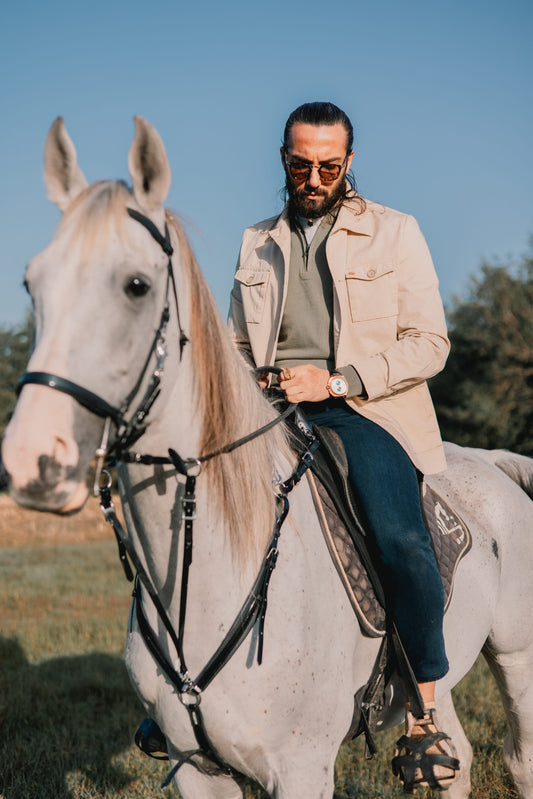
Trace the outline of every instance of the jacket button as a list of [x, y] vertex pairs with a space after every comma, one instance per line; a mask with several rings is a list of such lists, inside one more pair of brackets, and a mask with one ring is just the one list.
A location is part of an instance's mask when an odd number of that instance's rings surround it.
[[253, 283], [253, 281], [255, 276], [253, 275], [251, 275], [247, 277], [246, 283], [249, 284]]
[[370, 268], [367, 272], [367, 276], [370, 277], [374, 277], [376, 273], [376, 271], [374, 268]]

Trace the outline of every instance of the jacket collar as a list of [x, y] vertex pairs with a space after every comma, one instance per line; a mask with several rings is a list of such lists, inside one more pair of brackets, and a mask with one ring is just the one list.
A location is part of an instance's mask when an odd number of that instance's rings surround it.
[[358, 200], [347, 200], [342, 205], [333, 228], [332, 233], [340, 230], [344, 230], [361, 235], [365, 235], [372, 236], [374, 227], [372, 215], [369, 211], [367, 201], [367, 208], [362, 214], [360, 211], [360, 205]]
[[[347, 200], [342, 204], [331, 232], [332, 234], [340, 230], [344, 230], [361, 235], [366, 235], [371, 236], [373, 233], [373, 223], [372, 214], [368, 212], [368, 207], [365, 212], [360, 213], [360, 206], [358, 200]], [[284, 244], [288, 237], [290, 228], [287, 205], [283, 210], [267, 233], [271, 237], [277, 242], [280, 247]]]

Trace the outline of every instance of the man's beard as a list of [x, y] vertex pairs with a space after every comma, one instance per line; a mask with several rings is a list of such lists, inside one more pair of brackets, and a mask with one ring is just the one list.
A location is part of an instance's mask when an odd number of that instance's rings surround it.
[[329, 195], [323, 188], [314, 189], [314, 193], [322, 196], [322, 200], [308, 200], [305, 194], [309, 193], [305, 186], [299, 189], [294, 186], [289, 177], [287, 177], [286, 184], [286, 189], [289, 197], [288, 204], [289, 215], [293, 218], [298, 216], [310, 219], [315, 219], [323, 216], [330, 212], [336, 205], [346, 197], [346, 182], [344, 178], [340, 179], [338, 184]]

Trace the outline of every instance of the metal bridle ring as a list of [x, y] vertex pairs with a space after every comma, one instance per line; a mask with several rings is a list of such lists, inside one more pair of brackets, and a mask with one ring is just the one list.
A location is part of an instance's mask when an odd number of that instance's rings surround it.
[[[200, 459], [189, 459], [186, 461], [187, 467], [187, 476], [197, 477], [201, 474], [202, 468], [202, 463]], [[196, 473], [188, 470], [192, 467], [197, 469]]]
[[201, 694], [194, 691], [193, 689], [187, 688], [186, 690], [178, 694], [179, 700], [182, 704], [184, 706], [188, 708], [193, 707], [198, 707], [201, 702]]
[[[99, 475], [99, 488], [104, 488], [111, 489], [113, 482], [112, 477], [109, 471], [105, 469], [102, 469]], [[103, 478], [107, 478], [105, 482], [103, 482]]]

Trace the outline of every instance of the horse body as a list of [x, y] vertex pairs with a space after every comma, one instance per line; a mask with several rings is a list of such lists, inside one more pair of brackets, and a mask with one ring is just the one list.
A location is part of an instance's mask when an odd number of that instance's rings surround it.
[[[504, 758], [521, 797], [533, 798], [533, 686], [531, 682], [533, 663], [532, 625], [527, 608], [531, 601], [531, 576], [533, 565], [533, 543], [531, 535], [531, 481], [533, 477], [533, 461], [507, 452], [493, 454], [481, 450], [461, 448], [447, 444], [446, 450], [449, 467], [443, 474], [431, 478], [431, 482], [457, 509], [473, 533], [473, 548], [458, 570], [451, 604], [445, 618], [445, 635], [451, 667], [440, 688], [450, 688], [467, 672], [478, 652], [482, 650], [500, 689], [509, 729], [504, 745]], [[450, 726], [445, 729], [458, 740], [461, 732]], [[457, 797], [468, 796], [458, 788]], [[514, 480], [509, 479], [504, 472], [512, 473]]]
[[[141, 371], [169, 293], [165, 255], [143, 228], [125, 212], [131, 206], [150, 216], [161, 232], [168, 223], [174, 250], [177, 306], [172, 300], [165, 337], [168, 350], [159, 396], [150, 413], [150, 424], [136, 446], [139, 452], [163, 455], [171, 445], [184, 456], [202, 455], [263, 425], [274, 414], [231, 345], [176, 222], [161, 210], [171, 180], [163, 146], [154, 129], [139, 119], [130, 157], [133, 195], [121, 184], [103, 183], [87, 188], [77, 165], [74, 149], [60, 121], [55, 123], [47, 141], [46, 175], [50, 196], [67, 212], [53, 243], [29, 266], [27, 278], [36, 309], [37, 339], [29, 370], [50, 372], [80, 384], [120, 407], [141, 375], [137, 393], [142, 397], [152, 370]], [[290, 493], [290, 510], [281, 532], [278, 561], [269, 586], [263, 662], [258, 666], [256, 627], [202, 695], [201, 705], [207, 732], [219, 755], [239, 773], [255, 779], [274, 799], [326, 799], [333, 794], [335, 757], [352, 719], [354, 694], [368, 679], [380, 642], [362, 635], [327, 551], [305, 479]], [[533, 799], [533, 696], [529, 678], [533, 664], [533, 630], [530, 622], [533, 502], [517, 484], [533, 474], [533, 462], [502, 454], [499, 461], [519, 470], [512, 480], [491, 462], [491, 455], [448, 445], [448, 471], [429, 480], [463, 518], [472, 532], [473, 548], [459, 567], [444, 627], [451, 672], [438, 685], [439, 714], [444, 728], [454, 739], [462, 764], [459, 780], [446, 792], [450, 799], [467, 799], [471, 750], [454, 711], [450, 693], [483, 649], [501, 689], [510, 729], [503, 753], [522, 797]], [[198, 478], [197, 513], [184, 638], [188, 669], [194, 679], [230, 628], [254, 581], [271, 536], [276, 511], [272, 480], [288, 477], [295, 460], [279, 427], [230, 454], [215, 457]], [[91, 459], [101, 440], [104, 421], [61, 392], [26, 384], [2, 446], [13, 497], [22, 504], [63, 512], [77, 510], [88, 497], [92, 477]], [[173, 623], [177, 625], [180, 604], [183, 481], [170, 466], [119, 465], [117, 473], [130, 538]], [[128, 627], [126, 661], [131, 680], [146, 708], [166, 733], [171, 761], [198, 748], [186, 709], [148, 650], [133, 614]], [[202, 754], [195, 760], [208, 774], [187, 763], [177, 771], [176, 782], [183, 798], [236, 799], [243, 796], [239, 778], [214, 772]], [[149, 598], [142, 594], [145, 613], [170, 660], [176, 659], [172, 646]], [[396, 684], [386, 724], [401, 720], [402, 688]], [[183, 328], [191, 340], [180, 353], [179, 338]]]
[[[330, 796], [333, 790], [333, 767], [339, 743], [350, 725], [353, 709], [352, 695], [363, 679], [352, 657], [360, 634], [337, 576], [330, 562], [321, 532], [317, 524], [306, 485], [291, 498], [291, 511], [283, 527], [278, 562], [270, 583], [263, 663], [256, 665], [256, 637], [252, 633], [202, 696], [202, 709], [212, 742], [225, 761], [263, 785], [273, 796], [295, 796], [303, 790], [306, 796]], [[254, 578], [251, 568], [246, 579], [236, 565], [216, 523], [210, 523], [199, 512], [190, 586], [184, 642], [190, 674], [195, 677], [206, 663], [237, 614]], [[135, 626], [128, 634], [126, 660], [131, 679], [151, 715], [157, 719], [172, 746], [183, 753], [197, 748], [186, 710], [180, 705], [170, 684], [161, 677]], [[211, 796], [205, 785], [211, 781], [185, 765], [178, 774], [179, 791], [187, 798], [186, 784], [191, 783], [190, 796]], [[160, 553], [158, 564], [168, 570], [162, 585], [175, 580], [181, 564], [172, 557], [170, 540]], [[176, 619], [179, 603], [177, 596], [168, 604]], [[325, 636], [328, 642], [327, 653], [316, 659]], [[219, 778], [211, 795], [218, 796], [223, 778]], [[169, 513], [162, 512], [161, 523], [168, 528]], [[157, 620], [152, 612], [151, 624], [157, 629]], [[199, 494], [199, 509], [207, 501]], [[151, 515], [149, 525], [157, 524]]]

